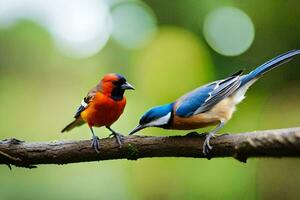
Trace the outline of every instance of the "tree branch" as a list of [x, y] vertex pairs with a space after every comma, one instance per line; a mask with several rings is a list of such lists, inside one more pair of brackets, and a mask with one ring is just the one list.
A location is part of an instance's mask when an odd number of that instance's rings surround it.
[[[29, 143], [15, 139], [8, 139], [0, 141], [0, 164], [13, 165], [20, 167], [34, 168], [37, 164], [62, 164], [82, 162], [106, 160], [119, 159], [124, 159], [135, 160], [140, 158], [155, 157], [184, 157], [203, 158], [202, 149], [204, 138], [204, 134], [189, 134], [185, 136], [156, 137], [150, 136], [130, 136], [124, 138], [122, 148], [119, 147], [114, 138], [106, 138], [100, 140], [101, 150], [98, 154], [91, 148], [91, 140], [77, 141], [64, 141], [42, 142], [35, 142]], [[212, 139], [211, 142], [213, 149], [210, 154], [210, 158], [219, 157], [233, 157], [245, 163], [248, 157], [300, 157], [300, 127], [293, 128], [252, 132], [236, 134], [224, 134]]]

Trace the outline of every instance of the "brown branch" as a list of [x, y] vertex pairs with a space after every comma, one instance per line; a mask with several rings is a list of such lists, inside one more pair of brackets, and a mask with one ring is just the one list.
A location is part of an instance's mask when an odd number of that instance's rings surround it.
[[[189, 134], [185, 136], [156, 137], [150, 136], [130, 136], [124, 138], [122, 148], [119, 148], [114, 138], [106, 138], [100, 140], [101, 150], [98, 154], [91, 148], [91, 140], [79, 141], [67, 141], [37, 142], [29, 143], [15, 139], [9, 139], [0, 141], [0, 164], [13, 165], [20, 167], [32, 168], [39, 164], [62, 164], [82, 162], [118, 159], [126, 159], [135, 160], [140, 158], [155, 157], [186, 157], [203, 158], [202, 147], [204, 136], [203, 134]], [[210, 158], [219, 157], [233, 157], [245, 163], [248, 157], [300, 157], [300, 127], [293, 128], [252, 132], [236, 134], [227, 134], [221, 135], [211, 140], [213, 148], [210, 154]]]

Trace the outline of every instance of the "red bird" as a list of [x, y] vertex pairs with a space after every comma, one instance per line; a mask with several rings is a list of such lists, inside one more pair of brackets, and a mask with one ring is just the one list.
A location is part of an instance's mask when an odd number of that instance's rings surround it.
[[92, 127], [100, 127], [105, 126], [117, 140], [118, 144], [121, 145], [121, 139], [122, 135], [116, 132], [110, 127], [120, 116], [122, 114], [126, 104], [126, 99], [124, 95], [125, 90], [134, 89], [132, 85], [128, 83], [124, 77], [118, 74], [112, 73], [104, 76], [102, 80], [95, 87], [91, 89], [83, 100], [74, 117], [75, 119], [60, 132], [70, 131], [72, 129], [85, 123], [87, 123], [92, 133], [92, 146], [98, 154], [100, 148], [99, 139], [95, 134]]

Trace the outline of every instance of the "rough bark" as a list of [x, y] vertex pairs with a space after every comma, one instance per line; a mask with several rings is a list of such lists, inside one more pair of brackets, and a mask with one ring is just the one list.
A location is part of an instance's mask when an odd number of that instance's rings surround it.
[[[159, 157], [182, 157], [205, 158], [202, 152], [202, 146], [204, 139], [204, 134], [198, 134], [194, 133], [183, 136], [157, 137], [151, 136], [130, 136], [124, 138], [121, 149], [114, 138], [106, 138], [100, 140], [101, 150], [98, 155], [91, 147], [91, 140], [77, 141], [30, 142], [21, 141], [13, 138], [0, 141], [0, 164], [13, 165], [20, 167], [34, 168], [39, 164], [62, 164], [83, 162], [118, 159], [124, 159], [135, 160], [140, 158]], [[245, 162], [250, 157], [300, 157], [300, 127], [292, 128], [251, 132], [235, 134], [224, 134], [212, 139], [211, 144], [213, 148], [208, 158], [221, 157], [233, 157], [240, 161]]]

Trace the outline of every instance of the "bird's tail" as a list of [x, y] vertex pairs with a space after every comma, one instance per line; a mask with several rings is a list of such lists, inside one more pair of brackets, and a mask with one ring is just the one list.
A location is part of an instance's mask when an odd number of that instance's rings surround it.
[[290, 61], [293, 57], [299, 54], [300, 54], [300, 50], [295, 49], [297, 50], [292, 50], [283, 54], [280, 55], [266, 62], [255, 69], [248, 74], [244, 75], [241, 80], [241, 86], [245, 85], [246, 84], [251, 81], [253, 81], [257, 79], [269, 71], [285, 63]]
[[78, 126], [82, 126], [80, 125], [84, 124], [84, 122], [81, 117], [79, 117], [77, 118], [69, 124], [61, 131], [62, 133], [65, 132], [69, 131]]

